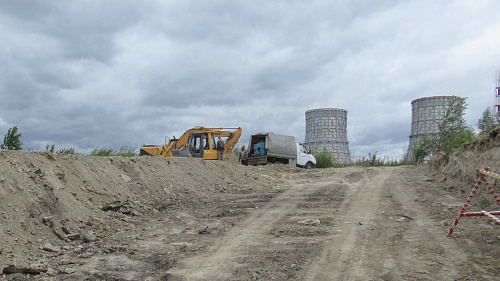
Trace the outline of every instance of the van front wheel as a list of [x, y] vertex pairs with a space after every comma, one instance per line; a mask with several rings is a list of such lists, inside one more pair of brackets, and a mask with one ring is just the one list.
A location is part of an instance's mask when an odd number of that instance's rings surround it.
[[303, 167], [306, 169], [312, 169], [313, 165], [311, 162], [310, 162], [306, 163], [307, 164]]

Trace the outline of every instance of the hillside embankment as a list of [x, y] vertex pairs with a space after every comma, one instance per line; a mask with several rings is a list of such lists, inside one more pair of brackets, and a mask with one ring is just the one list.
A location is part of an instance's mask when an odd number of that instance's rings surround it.
[[489, 133], [488, 135], [480, 136], [472, 142], [467, 144], [460, 148], [454, 150], [447, 154], [440, 154], [432, 158], [429, 164], [429, 168], [455, 179], [465, 182], [469, 182], [473, 183], [477, 178], [476, 169], [482, 169], [486, 167], [490, 167], [491, 171], [500, 171], [500, 128], [497, 128]]
[[[465, 145], [446, 154], [442, 153], [435, 156], [430, 160], [426, 168], [428, 172], [438, 178], [441, 186], [448, 191], [457, 195], [466, 198], [479, 178], [476, 169], [482, 170], [483, 168], [488, 167], [490, 171], [495, 173], [500, 174], [500, 127], [487, 134], [489, 135], [480, 136], [472, 142]], [[500, 208], [491, 194], [484, 191], [478, 193], [478, 198], [474, 199], [473, 203], [481, 202], [481, 207], [487, 210], [496, 210]], [[490, 186], [498, 193], [500, 190], [499, 180], [491, 177], [486, 177]], [[485, 187], [482, 183], [480, 191]]]
[[[499, 228], [488, 218], [462, 218], [452, 237], [446, 237], [450, 224], [454, 220], [477, 179], [474, 169], [489, 166], [493, 172], [500, 170], [500, 130], [495, 130], [491, 134], [450, 153], [433, 158], [427, 165], [399, 167], [353, 167], [306, 170], [285, 165], [250, 167], [239, 165], [235, 159], [228, 161], [204, 161], [200, 159], [141, 157], [97, 157], [34, 152], [0, 150], [0, 264], [1, 280], [500, 280], [499, 252], [500, 238]], [[481, 189], [467, 209], [472, 211], [500, 209], [490, 194]], [[498, 189], [495, 181], [491, 179], [492, 186]]]

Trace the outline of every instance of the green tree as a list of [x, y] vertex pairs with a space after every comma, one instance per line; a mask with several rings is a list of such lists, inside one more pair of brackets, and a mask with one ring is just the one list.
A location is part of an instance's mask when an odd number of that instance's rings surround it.
[[479, 130], [480, 130], [479, 134], [481, 135], [485, 135], [489, 133], [492, 130], [499, 126], [499, 122], [498, 117], [496, 119], [495, 117], [492, 113], [492, 109], [488, 107], [483, 113], [481, 120], [480, 118], [477, 125]]
[[23, 144], [20, 139], [22, 134], [21, 133], [17, 134], [18, 130], [17, 126], [13, 126], [15, 127], [10, 128], [4, 138], [4, 142], [0, 147], [1, 149], [14, 150], [22, 150], [22, 146]]
[[473, 128], [467, 125], [464, 116], [465, 111], [467, 108], [466, 98], [463, 98], [454, 96], [451, 100], [450, 104], [445, 113], [443, 121], [438, 125], [439, 129], [438, 138], [438, 151], [449, 152], [451, 149], [460, 147], [473, 140], [475, 136], [475, 132]]
[[464, 118], [464, 114], [467, 107], [466, 98], [463, 98], [454, 96], [451, 101], [445, 113], [443, 120], [438, 125], [438, 133], [431, 136], [426, 136], [416, 142], [413, 148], [413, 156], [412, 160], [417, 163], [421, 162], [440, 151], [447, 152], [454, 148], [458, 148], [471, 141], [475, 138], [475, 132], [473, 128], [467, 125]]

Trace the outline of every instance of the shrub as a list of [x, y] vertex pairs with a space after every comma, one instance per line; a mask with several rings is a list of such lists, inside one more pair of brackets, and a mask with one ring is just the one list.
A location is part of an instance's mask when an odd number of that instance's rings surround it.
[[55, 151], [55, 144], [51, 145], [46, 145], [46, 151], [53, 153], [62, 154], [68, 154], [77, 155], [81, 155], [81, 153], [79, 153], [75, 152], [74, 148], [61, 148], [57, 151]]
[[76, 151], [72, 148], [62, 148], [57, 151], [58, 154], [65, 154], [80, 155], [80, 153], [74, 152]]
[[131, 157], [138, 156], [138, 153], [136, 149], [130, 149], [126, 146], [122, 146], [119, 150], [114, 151], [113, 149], [108, 149], [104, 148], [98, 149], [97, 148], [91, 151], [88, 155], [91, 156], [114, 156]]
[[46, 146], [46, 151], [49, 152], [54, 153], [55, 149], [55, 144], [49, 145], [48, 143]]
[[111, 156], [115, 156], [130, 157], [138, 156], [138, 153], [136, 149], [134, 148], [130, 148], [129, 150], [128, 146], [122, 146], [119, 150], [114, 152]]
[[323, 151], [324, 152], [314, 152], [312, 153], [316, 160], [317, 164], [316, 168], [326, 168], [333, 167], [334, 165], [333, 157], [331, 153], [327, 152], [325, 148]]
[[107, 149], [103, 148], [99, 149], [95, 148], [97, 149], [94, 149], [87, 155], [92, 156], [112, 156], [113, 152], [113, 149]]
[[18, 130], [17, 126], [13, 126], [15, 127], [10, 128], [4, 138], [4, 142], [0, 147], [1, 149], [14, 150], [22, 150], [22, 146], [23, 144], [20, 139], [22, 134], [18, 132], [17, 134]]
[[355, 165], [358, 166], [368, 167], [379, 166], [399, 166], [409, 164], [403, 160], [401, 160], [398, 158], [391, 158], [387, 156], [385, 156], [381, 157], [377, 156], [378, 151], [374, 153], [368, 153], [368, 157], [363, 157], [355, 161]]

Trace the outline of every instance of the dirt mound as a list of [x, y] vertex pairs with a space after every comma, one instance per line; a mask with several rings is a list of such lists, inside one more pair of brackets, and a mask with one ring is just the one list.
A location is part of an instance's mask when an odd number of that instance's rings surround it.
[[[220, 277], [211, 280], [311, 280], [311, 276], [357, 276], [362, 280], [410, 279], [462, 280], [441, 278], [451, 272], [453, 276], [469, 276], [478, 280], [488, 280], [499, 269], [493, 261], [498, 260], [498, 229], [487, 218], [462, 220], [451, 241], [444, 238], [450, 221], [455, 218], [476, 180], [474, 169], [489, 165], [494, 172], [500, 156], [498, 130], [450, 154], [437, 156], [427, 166], [387, 167], [354, 167], [306, 170], [284, 165], [249, 167], [240, 165], [233, 154], [227, 161], [206, 161], [199, 159], [143, 157], [97, 157], [54, 154], [46, 152], [0, 151], [0, 270], [5, 280], [194, 280], [188, 276], [199, 274], [198, 280], [207, 280], [205, 273]], [[469, 208], [492, 210], [498, 209], [490, 195], [482, 191]], [[449, 259], [458, 256], [462, 261], [450, 266]], [[439, 241], [429, 246], [428, 241]]]
[[0, 271], [7, 273], [20, 272], [30, 274], [48, 271], [48, 275], [57, 273], [57, 266], [54, 262], [65, 263], [64, 258], [66, 254], [81, 255], [92, 245], [98, 247], [99, 243], [125, 226], [131, 228], [132, 223], [153, 220], [166, 212], [186, 208], [196, 208], [213, 200], [213, 196], [221, 193], [249, 194], [275, 187], [282, 177], [282, 171], [300, 171], [294, 168], [286, 166], [246, 167], [230, 161], [204, 161], [200, 159], [142, 157], [129, 158], [117, 157], [97, 157], [54, 154], [46, 152], [32, 152], [0, 150]]
[[[446, 190], [456, 194], [466, 199], [468, 195], [471, 191], [478, 178], [476, 169], [482, 169], [489, 166], [491, 172], [500, 173], [500, 128], [490, 131], [490, 135], [480, 136], [473, 141], [458, 149], [453, 150], [449, 153], [441, 153], [433, 157], [428, 164], [429, 171], [433, 174], [438, 181], [440, 186]], [[493, 199], [491, 195], [481, 188], [476, 197], [470, 205], [471, 206], [476, 205], [482, 209], [493, 210], [499, 208]], [[498, 192], [500, 192], [499, 186], [494, 178], [488, 177], [488, 181], [493, 188]]]
[[477, 175], [474, 169], [481, 169], [485, 167], [490, 167], [492, 171], [500, 171], [500, 128], [490, 131], [490, 134], [486, 136], [481, 136], [472, 142], [467, 144], [462, 147], [447, 154], [442, 153], [432, 158], [429, 163], [430, 166], [451, 177], [459, 179], [463, 181], [473, 182], [477, 179]]

